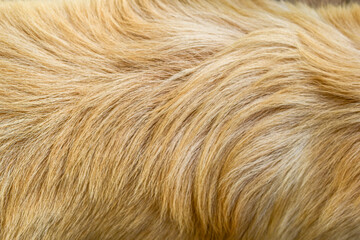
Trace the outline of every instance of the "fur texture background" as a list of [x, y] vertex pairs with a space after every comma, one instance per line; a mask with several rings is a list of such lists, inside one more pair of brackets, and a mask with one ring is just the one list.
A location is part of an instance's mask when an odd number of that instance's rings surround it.
[[307, 6], [266, 0], [76, 0], [72, 1], [4, 1], [0, 6], [0, 239], [292, 239], [360, 239], [360, 5], [331, 6], [314, 10]]

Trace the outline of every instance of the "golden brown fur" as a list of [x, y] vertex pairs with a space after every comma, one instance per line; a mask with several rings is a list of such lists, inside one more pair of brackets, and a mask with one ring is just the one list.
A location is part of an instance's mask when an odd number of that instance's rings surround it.
[[305, 5], [263, 0], [77, 0], [73, 1], [52, 1], [0, 2], [0, 239], [319, 239], [360, 239], [360, 5], [329, 7], [313, 10]]

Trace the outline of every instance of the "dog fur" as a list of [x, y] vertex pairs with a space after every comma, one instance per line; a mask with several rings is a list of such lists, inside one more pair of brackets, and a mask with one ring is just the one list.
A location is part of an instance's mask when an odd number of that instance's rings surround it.
[[305, 5], [263, 0], [106, 0], [34, 1], [2, 1], [0, 7], [0, 239], [274, 239], [279, 240], [304, 239], [360, 239], [360, 6], [355, 4], [313, 9]]
[[315, 7], [319, 7], [329, 5], [327, 4], [337, 5], [341, 5], [348, 4], [356, 2], [357, 2], [358, 4], [359, 0], [287, 0], [288, 2], [297, 3], [304, 3], [311, 6]]

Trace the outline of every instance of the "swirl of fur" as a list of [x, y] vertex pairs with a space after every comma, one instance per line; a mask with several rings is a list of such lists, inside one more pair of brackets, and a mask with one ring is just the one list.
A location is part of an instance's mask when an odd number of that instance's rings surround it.
[[35, 1], [8, 1], [0, 3], [0, 239], [256, 239], [283, 240], [300, 239], [360, 239], [360, 6], [356, 4], [313, 9], [305, 5], [263, 0], [75, 0]]

